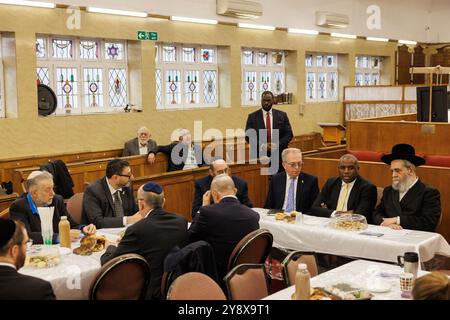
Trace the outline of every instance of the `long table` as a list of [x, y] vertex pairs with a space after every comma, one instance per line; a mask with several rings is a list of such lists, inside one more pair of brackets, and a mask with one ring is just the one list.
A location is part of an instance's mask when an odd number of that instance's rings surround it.
[[291, 224], [284, 221], [277, 221], [273, 215], [267, 215], [267, 209], [253, 209], [261, 215], [260, 227], [270, 230], [274, 237], [274, 246], [296, 250], [311, 250], [316, 252], [344, 256], [390, 262], [397, 262], [397, 256], [402, 255], [406, 252], [417, 252], [421, 262], [431, 260], [435, 254], [450, 256], [450, 246], [441, 234], [414, 230], [393, 230], [389, 228], [375, 225], [369, 225], [365, 232], [336, 230], [330, 226], [331, 219], [327, 218], [303, 215], [303, 223]]
[[[311, 287], [325, 287], [340, 283], [346, 283], [355, 288], [371, 291], [373, 295], [372, 300], [407, 300], [401, 296], [399, 278], [399, 274], [404, 270], [400, 267], [395, 265], [369, 261], [363, 260], [356, 260], [311, 278]], [[291, 296], [295, 291], [294, 285], [266, 297], [264, 300], [291, 300]], [[426, 271], [419, 270], [418, 277], [427, 273]]]

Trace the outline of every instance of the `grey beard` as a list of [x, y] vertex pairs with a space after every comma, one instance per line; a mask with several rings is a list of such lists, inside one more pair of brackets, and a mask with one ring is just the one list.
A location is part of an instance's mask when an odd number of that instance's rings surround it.
[[414, 178], [407, 177], [404, 181], [398, 181], [398, 183], [396, 184], [392, 183], [392, 188], [399, 191], [399, 193], [403, 193], [407, 191], [409, 187], [413, 182], [416, 179]]

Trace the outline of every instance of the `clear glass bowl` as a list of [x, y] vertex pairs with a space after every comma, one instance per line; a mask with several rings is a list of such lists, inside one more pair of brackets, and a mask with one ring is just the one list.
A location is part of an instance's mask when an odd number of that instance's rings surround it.
[[46, 268], [53, 267], [57, 265], [61, 262], [60, 250], [58, 245], [36, 245], [32, 246], [27, 251], [27, 255], [25, 263], [25, 266], [35, 268]]
[[367, 229], [368, 226], [367, 221], [365, 217], [359, 214], [342, 214], [344, 215], [339, 215], [332, 218], [330, 224], [331, 227], [339, 230], [352, 231], [359, 231]]

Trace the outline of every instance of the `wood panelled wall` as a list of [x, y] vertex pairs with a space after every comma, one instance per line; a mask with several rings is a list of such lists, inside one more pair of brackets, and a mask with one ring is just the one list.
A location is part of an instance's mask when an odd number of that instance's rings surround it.
[[436, 154], [441, 155], [450, 154], [450, 124], [446, 123], [435, 123], [431, 124], [406, 121], [382, 121], [352, 120], [347, 123], [347, 147], [351, 150], [366, 150], [390, 152], [393, 145], [400, 143], [407, 143], [413, 145], [417, 153], [424, 155]]
[[[442, 219], [438, 232], [444, 236], [449, 243], [450, 241], [450, 186], [447, 181], [450, 181], [450, 168], [423, 166], [417, 168], [417, 173], [419, 177], [423, 182], [436, 188], [440, 191], [441, 197]], [[319, 180], [319, 186], [322, 187], [326, 180], [330, 177], [338, 175], [337, 169], [338, 159], [327, 159], [311, 157], [306, 157], [304, 165], [302, 170], [306, 172], [317, 176]], [[361, 161], [359, 171], [362, 177], [369, 180], [377, 186], [381, 187], [385, 187], [391, 184], [391, 174], [389, 166], [380, 162], [367, 162]]]
[[398, 47], [396, 58], [396, 84], [421, 84], [425, 83], [425, 79], [424, 75], [419, 74], [415, 75], [411, 81], [411, 76], [409, 71], [410, 67], [425, 67], [425, 55], [421, 46], [414, 47], [414, 52], [412, 53], [408, 51], [408, 47], [405, 45], [401, 45], [403, 46]]

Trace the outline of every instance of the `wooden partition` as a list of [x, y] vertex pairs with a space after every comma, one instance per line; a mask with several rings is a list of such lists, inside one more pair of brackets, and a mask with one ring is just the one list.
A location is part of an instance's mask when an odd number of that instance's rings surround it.
[[[141, 185], [149, 181], [156, 182], [162, 185], [165, 194], [166, 202], [164, 207], [167, 211], [179, 213], [191, 222], [192, 203], [194, 198], [194, 193], [195, 189], [194, 184], [195, 180], [205, 176], [209, 174], [207, 166], [199, 169], [177, 171], [153, 175], [145, 176], [137, 178], [133, 181], [133, 188], [135, 193]], [[235, 164], [230, 166], [232, 174], [240, 177], [247, 181], [249, 196], [255, 207], [263, 207], [266, 197], [268, 189], [268, 176], [261, 174], [262, 165], [258, 164]]]
[[[408, 121], [416, 121], [417, 117], [417, 114], [415, 113], [407, 113], [405, 114], [394, 115], [384, 116], [371, 118], [359, 119], [361, 120], [365, 120], [384, 121], [403, 121], [401, 120]], [[353, 121], [359, 121], [357, 120], [350, 120]]]
[[426, 123], [406, 121], [398, 121], [352, 120], [347, 123], [347, 147], [351, 150], [366, 150], [390, 152], [393, 145], [400, 143], [407, 143], [413, 145], [417, 153], [424, 155], [435, 154], [443, 155], [450, 154], [450, 124], [446, 123]]
[[[423, 182], [436, 188], [440, 191], [441, 199], [442, 217], [442, 221], [438, 230], [450, 243], [450, 186], [447, 181], [450, 181], [450, 168], [425, 166], [417, 167], [417, 173], [419, 177]], [[326, 180], [330, 177], [338, 175], [337, 165], [339, 159], [329, 159], [310, 157], [306, 157], [304, 165], [302, 170], [306, 172], [318, 176], [320, 188], [322, 187]], [[368, 162], [360, 161], [360, 174], [377, 186], [384, 187], [391, 184], [391, 176], [390, 167], [384, 163], [372, 162]]]

